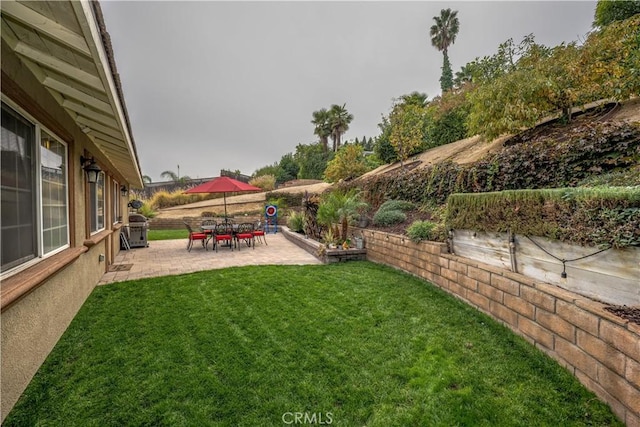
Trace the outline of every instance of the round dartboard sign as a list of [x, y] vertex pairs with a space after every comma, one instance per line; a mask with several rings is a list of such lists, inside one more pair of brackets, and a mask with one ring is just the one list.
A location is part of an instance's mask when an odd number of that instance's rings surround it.
[[267, 205], [265, 208], [265, 212], [266, 216], [271, 217], [273, 217], [277, 215], [277, 207], [273, 205]]

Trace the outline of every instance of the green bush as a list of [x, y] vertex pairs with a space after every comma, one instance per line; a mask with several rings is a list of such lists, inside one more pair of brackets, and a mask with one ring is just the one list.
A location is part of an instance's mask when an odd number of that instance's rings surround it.
[[448, 111], [439, 118], [430, 123], [428, 129], [428, 138], [429, 144], [428, 148], [431, 148], [451, 143], [465, 138], [467, 133], [466, 120], [468, 116], [468, 112], [466, 108], [462, 107]]
[[436, 223], [429, 221], [423, 221], [417, 220], [412, 223], [406, 230], [410, 240], [416, 243], [425, 240], [433, 240], [433, 232], [437, 225]]
[[148, 218], [152, 218], [156, 216], [157, 214], [152, 208], [148, 202], [144, 202], [142, 206], [136, 211], [140, 214]]
[[160, 209], [188, 204], [204, 200], [212, 196], [208, 194], [184, 194], [184, 190], [180, 189], [172, 192], [164, 191], [164, 190], [154, 193], [147, 203], [154, 207]]
[[263, 175], [250, 179], [249, 184], [260, 188], [265, 191], [271, 191], [275, 189], [276, 179], [274, 175]]
[[379, 207], [378, 212], [391, 210], [408, 211], [414, 209], [415, 205], [411, 202], [403, 200], [387, 200]]
[[289, 207], [293, 208], [302, 206], [302, 202], [304, 197], [304, 193], [296, 192], [298, 193], [292, 193], [281, 191], [277, 192], [267, 192], [265, 196], [268, 204], [273, 204], [277, 206], [279, 210]]
[[380, 226], [389, 226], [401, 223], [405, 221], [407, 217], [405, 213], [399, 210], [378, 210], [373, 218], [373, 224]]
[[295, 232], [300, 233], [304, 231], [304, 227], [305, 217], [303, 212], [291, 211], [288, 218], [287, 224], [291, 231]]

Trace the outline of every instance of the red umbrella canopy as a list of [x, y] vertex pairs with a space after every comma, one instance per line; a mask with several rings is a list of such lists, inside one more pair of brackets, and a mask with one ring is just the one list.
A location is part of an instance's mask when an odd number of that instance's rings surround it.
[[225, 176], [221, 176], [201, 184], [184, 192], [187, 193], [223, 193], [230, 192], [253, 191], [263, 191], [262, 189], [240, 181]]
[[263, 191], [262, 189], [251, 185], [225, 176], [221, 176], [211, 180], [185, 191], [185, 193], [223, 193], [224, 201], [225, 218], [227, 218], [226, 192], [257, 191], [255, 192]]

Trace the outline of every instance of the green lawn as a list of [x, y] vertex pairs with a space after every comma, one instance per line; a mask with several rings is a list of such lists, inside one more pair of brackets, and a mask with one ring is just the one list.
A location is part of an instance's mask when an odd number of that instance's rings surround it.
[[189, 234], [186, 228], [181, 229], [169, 230], [156, 230], [150, 229], [147, 233], [147, 241], [162, 240], [166, 240], [183, 239], [187, 240]]
[[620, 425], [607, 406], [601, 403], [562, 367], [496, 322], [421, 280], [389, 268], [366, 262], [352, 262], [331, 265], [243, 267], [127, 282], [99, 287], [94, 291], [9, 416], [4, 425], [105, 426], [143, 425], [228, 426], [267, 426], [292, 425], [296, 412], [306, 414], [309, 420], [344, 426], [537, 426]]

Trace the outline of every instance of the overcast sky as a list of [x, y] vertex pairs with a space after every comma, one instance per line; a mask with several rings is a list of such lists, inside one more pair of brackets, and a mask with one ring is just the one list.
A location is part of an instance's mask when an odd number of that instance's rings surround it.
[[471, 60], [496, 53], [499, 44], [512, 37], [516, 43], [532, 32], [537, 42], [550, 46], [566, 42], [584, 40], [593, 20], [596, 1], [481, 2], [389, 1], [344, 2], [336, 1], [307, 2], [235, 1], [125, 1], [101, 0], [107, 30], [110, 34], [143, 174], [159, 182], [161, 172], [168, 170], [196, 178], [219, 176], [220, 169], [239, 170], [249, 176], [259, 168], [278, 162], [284, 154], [295, 151], [296, 145], [317, 142], [311, 121], [313, 111], [343, 103], [354, 118], [343, 140], [377, 136], [382, 115], [388, 114], [394, 99], [414, 91], [426, 93], [430, 99], [438, 95], [443, 54], [430, 44], [429, 29], [442, 8], [458, 10], [460, 31], [449, 53], [454, 73]]

